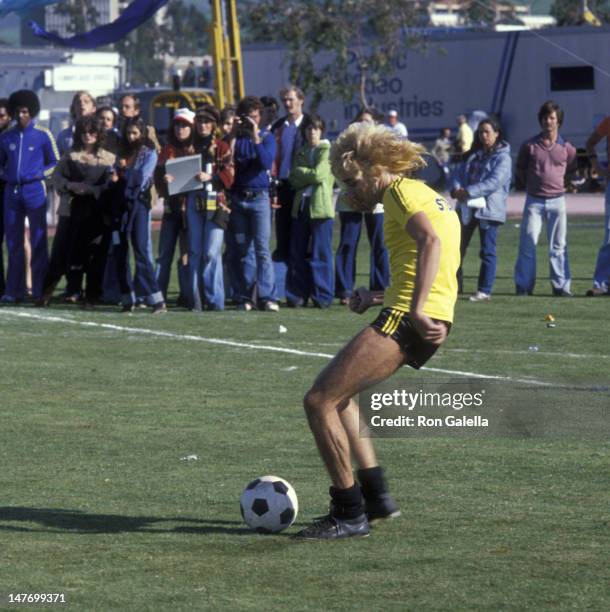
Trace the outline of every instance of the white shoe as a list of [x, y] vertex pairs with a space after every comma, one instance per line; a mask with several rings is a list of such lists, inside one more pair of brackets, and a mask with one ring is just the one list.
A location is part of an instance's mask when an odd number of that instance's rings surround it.
[[237, 309], [239, 311], [244, 311], [248, 312], [253, 310], [253, 305], [249, 302], [243, 302], [245, 303], [238, 304]]
[[264, 310], [270, 312], [279, 312], [279, 306], [277, 302], [271, 301], [267, 301], [264, 306]]
[[469, 301], [474, 302], [488, 301], [491, 299], [491, 295], [480, 291], [478, 291], [469, 297]]

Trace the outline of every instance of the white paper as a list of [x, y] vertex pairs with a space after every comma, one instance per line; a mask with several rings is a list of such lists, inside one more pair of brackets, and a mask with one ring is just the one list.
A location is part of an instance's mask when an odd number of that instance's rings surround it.
[[168, 192], [170, 196], [177, 194], [200, 189], [202, 188], [202, 183], [195, 177], [202, 169], [200, 155], [192, 155], [168, 160], [165, 164], [166, 174], [173, 176], [174, 178], [172, 182], [168, 183]]
[[482, 197], [472, 198], [467, 200], [467, 206], [470, 208], [474, 208], [478, 209], [485, 208], [486, 204], [486, 200], [485, 198], [481, 196]]

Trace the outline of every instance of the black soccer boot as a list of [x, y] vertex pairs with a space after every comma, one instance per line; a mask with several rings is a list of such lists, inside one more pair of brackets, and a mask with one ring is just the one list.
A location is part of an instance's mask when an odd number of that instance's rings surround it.
[[295, 539], [312, 540], [328, 540], [352, 537], [369, 537], [370, 531], [367, 517], [364, 513], [357, 517], [350, 519], [343, 519], [328, 515], [310, 525], [293, 536]]
[[365, 503], [366, 512], [370, 524], [383, 520], [396, 518], [400, 516], [400, 510], [398, 505], [393, 499], [389, 493], [387, 483], [384, 476], [383, 468], [379, 467], [358, 470], [357, 474], [361, 487]]
[[295, 537], [301, 539], [337, 539], [349, 537], [363, 537], [368, 536], [370, 531], [367, 517], [364, 511], [362, 494], [358, 483], [354, 483], [350, 488], [342, 489], [331, 486], [329, 491], [331, 499], [330, 513], [298, 533]]

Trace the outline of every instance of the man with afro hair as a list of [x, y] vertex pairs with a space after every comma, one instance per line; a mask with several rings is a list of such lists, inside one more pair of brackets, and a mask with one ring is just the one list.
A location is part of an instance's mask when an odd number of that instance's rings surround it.
[[1, 301], [7, 303], [21, 302], [26, 297], [25, 274], [24, 232], [25, 216], [29, 221], [31, 246], [32, 296], [36, 300], [42, 296], [44, 279], [48, 265], [45, 180], [49, 177], [59, 158], [56, 144], [49, 130], [36, 124], [34, 120], [40, 110], [40, 101], [32, 90], [20, 90], [11, 94], [8, 101], [8, 111], [16, 124], [0, 135], [0, 176], [5, 183], [4, 210], [4, 221], [8, 259], [6, 286]]

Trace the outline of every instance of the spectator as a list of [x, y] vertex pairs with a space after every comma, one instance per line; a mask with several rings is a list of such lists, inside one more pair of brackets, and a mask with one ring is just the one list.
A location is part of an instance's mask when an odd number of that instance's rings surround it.
[[[462, 289], [462, 268], [465, 255], [474, 231], [478, 228], [481, 246], [479, 253], [481, 261], [477, 290], [469, 299], [474, 302], [488, 301], [491, 297], [496, 271], [496, 243], [498, 228], [506, 219], [506, 205], [512, 174], [512, 164], [509, 144], [501, 138], [500, 125], [494, 119], [488, 118], [479, 123], [475, 145], [467, 159], [457, 168], [450, 196], [457, 198], [461, 224], [461, 263], [458, 272], [458, 281], [460, 293]], [[471, 206], [478, 200], [483, 205], [475, 208]]]
[[278, 207], [275, 213], [276, 239], [276, 248], [273, 255], [274, 260], [288, 263], [290, 258], [291, 220], [291, 211], [295, 196], [295, 193], [289, 181], [289, 174], [297, 152], [304, 145], [303, 134], [299, 129], [303, 121], [307, 117], [303, 113], [304, 95], [301, 89], [292, 85], [283, 88], [280, 92], [280, 97], [286, 112], [273, 126], [273, 132], [276, 141], [275, 174], [279, 182], [277, 190], [278, 200]]
[[365, 123], [374, 124], [378, 123], [381, 119], [377, 110], [371, 107], [368, 107], [361, 109], [355, 118], [352, 123], [356, 123], [361, 122]]
[[[5, 181], [2, 175], [0, 177], [0, 297], [4, 295], [5, 287], [4, 267], [3, 256], [4, 226], [4, 201]], [[5, 98], [0, 98], [0, 135], [6, 131], [9, 127], [11, 119], [9, 112], [9, 101]]]
[[388, 111], [387, 116], [387, 120], [386, 127], [399, 137], [402, 138], [408, 138], [408, 132], [407, 128], [404, 123], [400, 122], [398, 118], [398, 112], [393, 109]]
[[190, 60], [188, 64], [183, 76], [182, 83], [183, 87], [195, 87], [196, 81], [196, 70], [194, 61]]
[[457, 117], [458, 128], [455, 143], [456, 153], [461, 156], [468, 152], [471, 148], [473, 143], [474, 135], [472, 128], [468, 124], [466, 116], [462, 114]]
[[9, 96], [8, 109], [16, 124], [2, 133], [0, 137], [0, 173], [5, 181], [4, 222], [8, 255], [7, 281], [2, 301], [10, 303], [22, 301], [26, 296], [24, 250], [24, 223], [26, 216], [29, 221], [32, 256], [31, 260], [32, 280], [32, 296], [36, 301], [42, 296], [44, 279], [48, 265], [45, 179], [49, 177], [58, 160], [58, 151], [54, 140], [49, 130], [35, 123], [35, 118], [40, 109], [39, 99], [32, 90], [19, 90]]
[[[342, 305], [347, 305], [353, 293], [356, 273], [357, 254], [363, 219], [365, 223], [370, 246], [369, 287], [371, 291], [383, 291], [389, 283], [389, 263], [387, 251], [384, 242], [384, 210], [383, 203], [377, 203], [372, 212], [361, 213], [353, 210], [344, 200], [344, 194], [342, 190], [337, 201], [337, 209], [340, 221], [340, 239], [335, 258], [336, 282], [335, 281], [336, 293]], [[364, 108], [358, 114], [352, 123], [366, 123], [375, 124], [382, 119], [373, 108]]]
[[84, 307], [92, 307], [100, 300], [105, 258], [104, 248], [109, 244], [102, 239], [106, 231], [103, 218], [103, 194], [115, 176], [113, 172], [116, 156], [103, 148], [105, 131], [97, 117], [82, 116], [76, 121], [72, 149], [62, 156], [52, 175], [52, 183], [61, 199], [60, 217], [53, 243], [49, 269], [45, 278], [43, 294], [38, 306], [48, 306], [54, 290], [62, 275], [67, 274], [73, 261], [83, 262], [83, 270], [87, 278]]
[[201, 88], [208, 89], [212, 87], [212, 68], [210, 60], [204, 57], [199, 73], [198, 82], [198, 86]]
[[298, 151], [289, 178], [291, 184], [296, 191], [292, 212], [292, 225], [291, 255], [287, 285], [287, 298], [289, 306], [298, 307], [304, 306], [310, 297], [315, 307], [324, 308], [330, 306], [334, 296], [334, 279], [332, 242], [334, 211], [332, 195], [334, 182], [329, 160], [330, 144], [328, 140], [322, 139], [325, 127], [324, 121], [316, 114], [307, 118], [302, 124], [307, 144]]
[[101, 106], [96, 110], [96, 115], [102, 123], [105, 133], [105, 139], [104, 148], [118, 156], [121, 144], [121, 136], [120, 132], [117, 128], [117, 116], [114, 110], [111, 106]]
[[232, 138], [233, 134], [233, 127], [235, 119], [235, 110], [232, 106], [227, 106], [221, 111], [220, 116], [220, 122], [221, 138]]
[[188, 281], [187, 212], [187, 200], [189, 196], [183, 193], [169, 196], [168, 185], [175, 178], [166, 171], [165, 164], [168, 160], [196, 154], [193, 144], [193, 131], [195, 114], [188, 108], [181, 108], [176, 111], [170, 127], [169, 142], [162, 148], [155, 174], [155, 180], [158, 190], [164, 198], [164, 209], [159, 240], [159, 252], [157, 263], [156, 275], [160, 289], [166, 301], [171, 271], [177, 240], [181, 242], [180, 249], [181, 255], [178, 266], [178, 275], [180, 290], [180, 295], [178, 301], [179, 305], [188, 305], [189, 287]]
[[546, 219], [549, 248], [550, 277], [553, 295], [560, 297], [572, 297], [570, 286], [571, 280], [567, 250], [567, 218], [565, 206], [565, 178], [576, 168], [576, 149], [558, 134], [564, 118], [564, 113], [557, 103], [548, 100], [541, 107], [538, 113], [538, 119], [543, 131], [524, 143], [520, 149], [516, 164], [516, 178], [526, 186], [526, 199], [520, 231], [519, 252], [515, 267], [514, 276], [517, 295], [532, 295], [536, 280], [536, 248], [543, 220]]
[[73, 97], [70, 107], [70, 116], [73, 123], [64, 129], [58, 134], [56, 142], [60, 155], [72, 150], [75, 126], [75, 123], [80, 117], [93, 115], [96, 111], [96, 103], [91, 93], [83, 90], [76, 93]]
[[[118, 127], [122, 134], [123, 133], [123, 129], [126, 119], [139, 118], [141, 109], [139, 98], [134, 94], [124, 94], [119, 101], [119, 123]], [[153, 143], [158, 154], [161, 149], [154, 126], [150, 125], [146, 125], [147, 136]], [[153, 202], [154, 200], [154, 192], [153, 194]]]
[[263, 110], [261, 116], [261, 125], [263, 130], [270, 131], [272, 130], [273, 125], [277, 119], [277, 115], [279, 108], [277, 100], [272, 96], [262, 96], [260, 99], [263, 106]]
[[233, 180], [233, 171], [230, 143], [216, 137], [216, 132], [220, 119], [220, 112], [212, 105], [206, 104], [197, 109], [195, 119], [194, 147], [196, 152], [201, 154], [203, 170], [198, 177], [202, 184], [202, 189], [187, 204], [189, 288], [190, 287], [191, 308], [196, 311], [201, 311], [204, 305], [209, 310], [224, 310], [225, 297], [222, 258], [222, 250], [225, 230], [228, 224], [229, 210], [226, 204], [225, 191], [231, 187]]
[[453, 144], [451, 138], [451, 129], [447, 127], [440, 130], [439, 138], [437, 138], [432, 149], [431, 153], [443, 168], [448, 173], [449, 161], [450, 163]]
[[[75, 125], [77, 120], [82, 117], [93, 115], [96, 111], [96, 104], [95, 100], [90, 92], [82, 90], [78, 92], [73, 96], [70, 109], [71, 124], [60, 132], [57, 137], [57, 145], [60, 156], [72, 150], [74, 139]], [[77, 253], [73, 251], [69, 266], [74, 266], [74, 269], [67, 268], [67, 281], [64, 300], [68, 303], [76, 304], [81, 298], [82, 292], [84, 262], [76, 260]]]
[[154, 269], [149, 255], [151, 200], [150, 190], [157, 161], [157, 156], [154, 144], [147, 136], [146, 124], [139, 118], [126, 119], [123, 132], [124, 147], [122, 157], [124, 161], [125, 183], [124, 199], [125, 205], [120, 230], [120, 241], [116, 248], [115, 257], [122, 294], [123, 312], [133, 312], [136, 298], [133, 284], [127, 263], [130, 241], [134, 252], [135, 266], [144, 289], [144, 296], [148, 305], [152, 307], [152, 314], [166, 313], [166, 308], [163, 295], [158, 287]]
[[610, 160], [608, 153], [610, 149], [610, 116], [603, 119], [588, 138], [586, 145], [587, 154], [591, 163], [591, 174], [606, 178], [605, 205], [604, 236], [602, 244], [598, 252], [593, 278], [593, 286], [585, 295], [592, 297], [608, 295], [610, 287], [610, 185], [608, 163], [604, 168], [599, 164], [596, 152], [596, 146], [601, 140], [606, 139], [607, 160]]
[[[269, 175], [276, 151], [275, 141], [272, 134], [259, 130], [262, 108], [262, 104], [257, 97], [248, 96], [240, 100], [237, 109], [238, 121], [235, 134], [234, 155], [235, 177], [231, 195], [231, 208], [230, 227], [243, 261], [246, 258], [250, 244], [254, 242], [256, 261], [256, 277], [259, 306], [265, 310], [275, 312], [279, 310], [275, 295], [275, 284], [270, 249], [271, 218], [269, 196]], [[248, 311], [253, 309], [254, 305], [251, 301], [252, 281], [246, 277], [246, 270], [242, 264], [239, 273], [239, 292], [235, 297], [239, 309]]]

